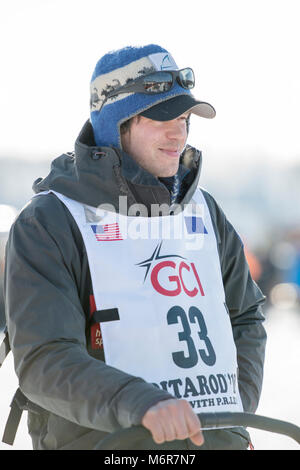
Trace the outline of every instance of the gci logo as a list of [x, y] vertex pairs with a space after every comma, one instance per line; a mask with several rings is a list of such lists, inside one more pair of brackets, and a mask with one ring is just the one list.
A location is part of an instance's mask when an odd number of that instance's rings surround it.
[[[152, 285], [157, 292], [165, 296], [177, 296], [183, 292], [190, 297], [194, 297], [199, 294], [203, 297], [205, 294], [194, 262], [183, 261], [186, 259], [178, 255], [160, 255], [160, 250], [162, 245], [162, 241], [155, 249], [151, 257], [148, 259], [138, 264], [138, 266], [147, 268], [144, 279], [144, 282], [147, 277], [150, 269], [151, 269], [151, 273], [150, 277]], [[165, 259], [161, 261], [152, 267], [153, 263], [160, 259]], [[167, 258], [178, 258], [181, 260], [165, 260]]]

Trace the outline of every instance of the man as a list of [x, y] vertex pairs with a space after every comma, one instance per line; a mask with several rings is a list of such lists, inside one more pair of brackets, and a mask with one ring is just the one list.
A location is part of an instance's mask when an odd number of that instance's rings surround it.
[[250, 440], [247, 431], [241, 428], [202, 431], [197, 414], [206, 411], [256, 411], [261, 389], [265, 340], [261, 307], [264, 297], [251, 279], [240, 239], [211, 196], [198, 188], [202, 153], [186, 145], [190, 114], [212, 119], [216, 112], [210, 104], [196, 100], [191, 93], [194, 83], [193, 71], [189, 68], [179, 70], [171, 55], [158, 45], [149, 45], [144, 47], [126, 48], [106, 54], [97, 64], [91, 80], [91, 120], [86, 123], [75, 144], [75, 153], [64, 155], [54, 160], [50, 174], [34, 183], [35, 197], [23, 210], [12, 228], [7, 249], [6, 278], [6, 299], [9, 336], [21, 389], [28, 401], [29, 427], [34, 449], [95, 449], [106, 435], [123, 427], [142, 424], [151, 431], [153, 439], [131, 444], [133, 448], [156, 449], [246, 449]]

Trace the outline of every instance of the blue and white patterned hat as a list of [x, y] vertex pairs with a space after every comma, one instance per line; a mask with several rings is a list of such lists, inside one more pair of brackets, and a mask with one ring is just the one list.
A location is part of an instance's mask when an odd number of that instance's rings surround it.
[[[93, 73], [90, 86], [91, 94], [91, 120], [94, 132], [95, 141], [97, 146], [112, 146], [121, 148], [120, 126], [124, 122], [136, 115], [143, 113], [147, 116], [147, 110], [160, 103], [166, 102], [171, 99], [173, 103], [176, 97], [182, 97], [177, 116], [189, 110], [193, 113], [203, 117], [210, 118], [215, 117], [215, 109], [209, 104], [201, 101], [196, 101], [190, 91], [183, 88], [176, 82], [169, 92], [151, 95], [140, 93], [126, 93], [111, 97], [101, 106], [108, 92], [146, 74], [162, 70], [179, 70], [170, 53], [165, 49], [157, 45], [151, 44], [143, 47], [128, 47], [108, 53], [99, 60]], [[160, 106], [158, 116], [164, 111]], [[169, 120], [163, 115], [161, 120]], [[160, 120], [157, 115], [151, 118]]]

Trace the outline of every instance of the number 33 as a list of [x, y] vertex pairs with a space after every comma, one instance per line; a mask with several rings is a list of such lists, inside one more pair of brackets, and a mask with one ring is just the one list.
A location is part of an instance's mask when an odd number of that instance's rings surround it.
[[[203, 316], [201, 312], [198, 308], [193, 306], [189, 308], [188, 319], [185, 310], [179, 306], [174, 306], [168, 311], [167, 318], [168, 325], [179, 323], [180, 319], [183, 330], [178, 333], [179, 341], [186, 341], [189, 355], [186, 358], [184, 351], [180, 351], [172, 353], [173, 360], [178, 367], [185, 368], [190, 368], [196, 365], [199, 359], [199, 356], [206, 365], [211, 366], [215, 364], [216, 360], [216, 355], [210, 340], [207, 335], [207, 327]], [[206, 349], [199, 349], [198, 352], [191, 336], [191, 330], [189, 322], [192, 323], [198, 323], [199, 328], [198, 335], [200, 340], [204, 341]]]

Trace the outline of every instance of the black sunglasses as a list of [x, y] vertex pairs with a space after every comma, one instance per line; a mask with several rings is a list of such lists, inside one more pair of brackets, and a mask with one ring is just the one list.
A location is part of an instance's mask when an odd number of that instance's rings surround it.
[[159, 71], [148, 74], [131, 81], [123, 86], [120, 87], [113, 90], [108, 93], [103, 101], [99, 110], [99, 112], [108, 99], [119, 94], [132, 92], [136, 93], [157, 94], [167, 92], [174, 86], [175, 80], [183, 89], [192, 89], [195, 85], [195, 79], [193, 70], [190, 68], [186, 68], [176, 71]]

